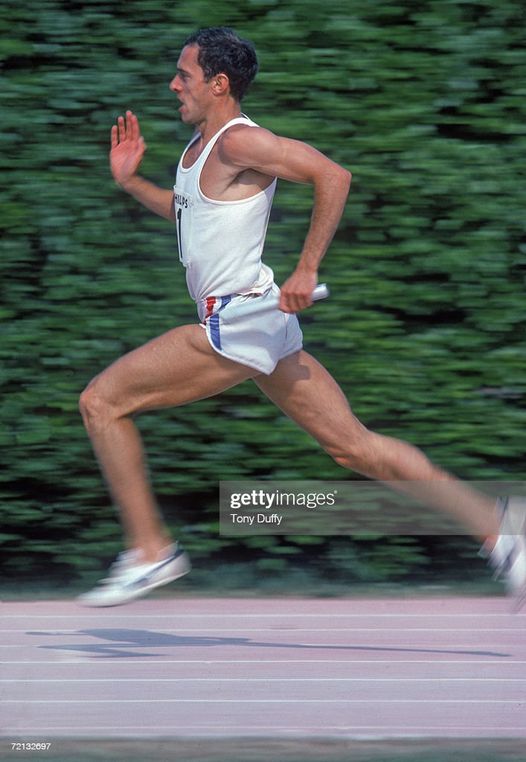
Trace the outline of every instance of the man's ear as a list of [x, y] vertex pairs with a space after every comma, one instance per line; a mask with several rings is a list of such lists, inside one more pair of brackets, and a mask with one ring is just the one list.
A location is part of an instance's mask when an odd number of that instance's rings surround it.
[[212, 90], [215, 95], [222, 95], [228, 92], [230, 87], [229, 77], [224, 73], [220, 73], [213, 76], [212, 79]]

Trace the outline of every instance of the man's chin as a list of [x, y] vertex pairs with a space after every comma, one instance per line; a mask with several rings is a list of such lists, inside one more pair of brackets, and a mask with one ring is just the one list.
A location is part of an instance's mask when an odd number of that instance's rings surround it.
[[189, 114], [187, 109], [184, 105], [179, 107], [179, 116], [181, 120], [181, 122], [185, 122], [183, 123], [188, 124], [190, 123]]

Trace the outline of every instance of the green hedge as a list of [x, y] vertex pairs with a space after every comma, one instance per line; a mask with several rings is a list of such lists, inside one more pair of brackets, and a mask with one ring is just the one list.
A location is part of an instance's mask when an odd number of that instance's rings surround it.
[[[0, 485], [3, 510], [1, 566], [7, 575], [96, 571], [119, 546], [119, 530], [77, 412], [77, 396], [90, 378], [123, 352], [180, 323], [194, 320], [194, 308], [186, 293], [171, 226], [142, 209], [115, 187], [107, 168], [108, 130], [118, 114], [131, 107], [138, 114], [149, 147], [142, 171], [160, 185], [170, 187], [180, 151], [190, 137], [168, 89], [183, 38], [199, 25], [230, 24], [256, 43], [262, 69], [244, 107], [252, 117], [275, 132], [308, 141], [353, 171], [353, 187], [344, 220], [320, 273], [332, 288], [333, 298], [303, 316], [306, 345], [339, 379], [359, 417], [374, 429], [415, 442], [439, 463], [467, 479], [523, 478], [526, 431], [524, 353], [526, 246], [526, 189], [524, 181], [526, 56], [522, 0], [402, 0], [350, 0], [344, 3], [285, 0], [195, 1], [167, 3], [147, 0], [37, 0], [29, 6], [5, 0], [0, 10], [2, 215], [0, 225], [1, 338], [0, 353], [2, 467]], [[217, 482], [224, 478], [347, 478], [334, 463], [247, 383], [221, 396], [184, 409], [145, 416], [140, 422], [148, 447], [155, 486], [170, 522], [179, 528], [196, 557], [256, 558], [263, 572], [315, 557], [333, 574], [343, 569], [352, 578], [390, 579], [422, 567], [432, 550], [427, 542], [388, 540], [393, 564], [371, 561], [370, 547], [350, 543], [348, 561], [332, 538], [229, 540], [217, 536]], [[309, 221], [310, 189], [280, 183], [265, 255], [280, 281], [293, 269]]]

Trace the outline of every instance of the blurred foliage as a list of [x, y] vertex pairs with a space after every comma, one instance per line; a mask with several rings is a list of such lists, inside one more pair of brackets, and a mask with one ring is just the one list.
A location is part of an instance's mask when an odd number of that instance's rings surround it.
[[[97, 570], [119, 548], [120, 531], [77, 412], [77, 396], [89, 379], [122, 353], [173, 326], [196, 319], [177, 261], [172, 227], [147, 212], [115, 188], [107, 167], [109, 127], [127, 107], [137, 111], [148, 146], [143, 173], [168, 188], [189, 132], [178, 120], [173, 96], [168, 89], [183, 38], [197, 27], [227, 23], [255, 42], [262, 69], [243, 109], [264, 127], [309, 142], [352, 170], [354, 177], [348, 210], [320, 275], [332, 287], [333, 297], [303, 316], [306, 345], [339, 379], [358, 416], [374, 429], [413, 441], [443, 466], [468, 479], [523, 478], [526, 429], [524, 354], [526, 247], [525, 227], [526, 65], [523, 0], [355, 0], [321, 3], [310, 0], [175, 0], [35, 0], [31, 5], [5, 0], [0, 10], [1, 120], [0, 321], [2, 568], [7, 575], [82, 574]], [[281, 574], [297, 560], [317, 562], [327, 575], [347, 574], [349, 579], [392, 579], [424, 567], [433, 551], [428, 542], [391, 538], [372, 553], [370, 543], [349, 542], [348, 550], [331, 538], [222, 538], [217, 536], [217, 484], [222, 478], [345, 478], [343, 472], [248, 382], [218, 398], [141, 418], [155, 485], [167, 517], [202, 563], [221, 555], [252, 559], [262, 574]], [[265, 254], [280, 283], [294, 266], [308, 222], [312, 195], [308, 188], [281, 183]]]

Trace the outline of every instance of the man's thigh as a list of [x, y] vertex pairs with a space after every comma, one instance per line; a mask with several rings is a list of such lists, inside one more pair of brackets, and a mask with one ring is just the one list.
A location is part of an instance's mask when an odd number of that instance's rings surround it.
[[113, 407], [116, 415], [120, 416], [147, 410], [176, 406], [214, 395], [247, 379], [258, 375], [258, 371], [220, 356], [210, 345], [204, 330], [198, 325], [187, 325], [173, 329], [118, 359], [91, 382], [90, 386], [95, 387], [97, 395]]
[[340, 387], [328, 371], [313, 357], [303, 350], [280, 361], [272, 374], [268, 376], [261, 375], [254, 379], [259, 388], [286, 414], [320, 442], [325, 447], [331, 449], [342, 444], [342, 437], [354, 438], [366, 432], [365, 428], [353, 414], [347, 400]]

